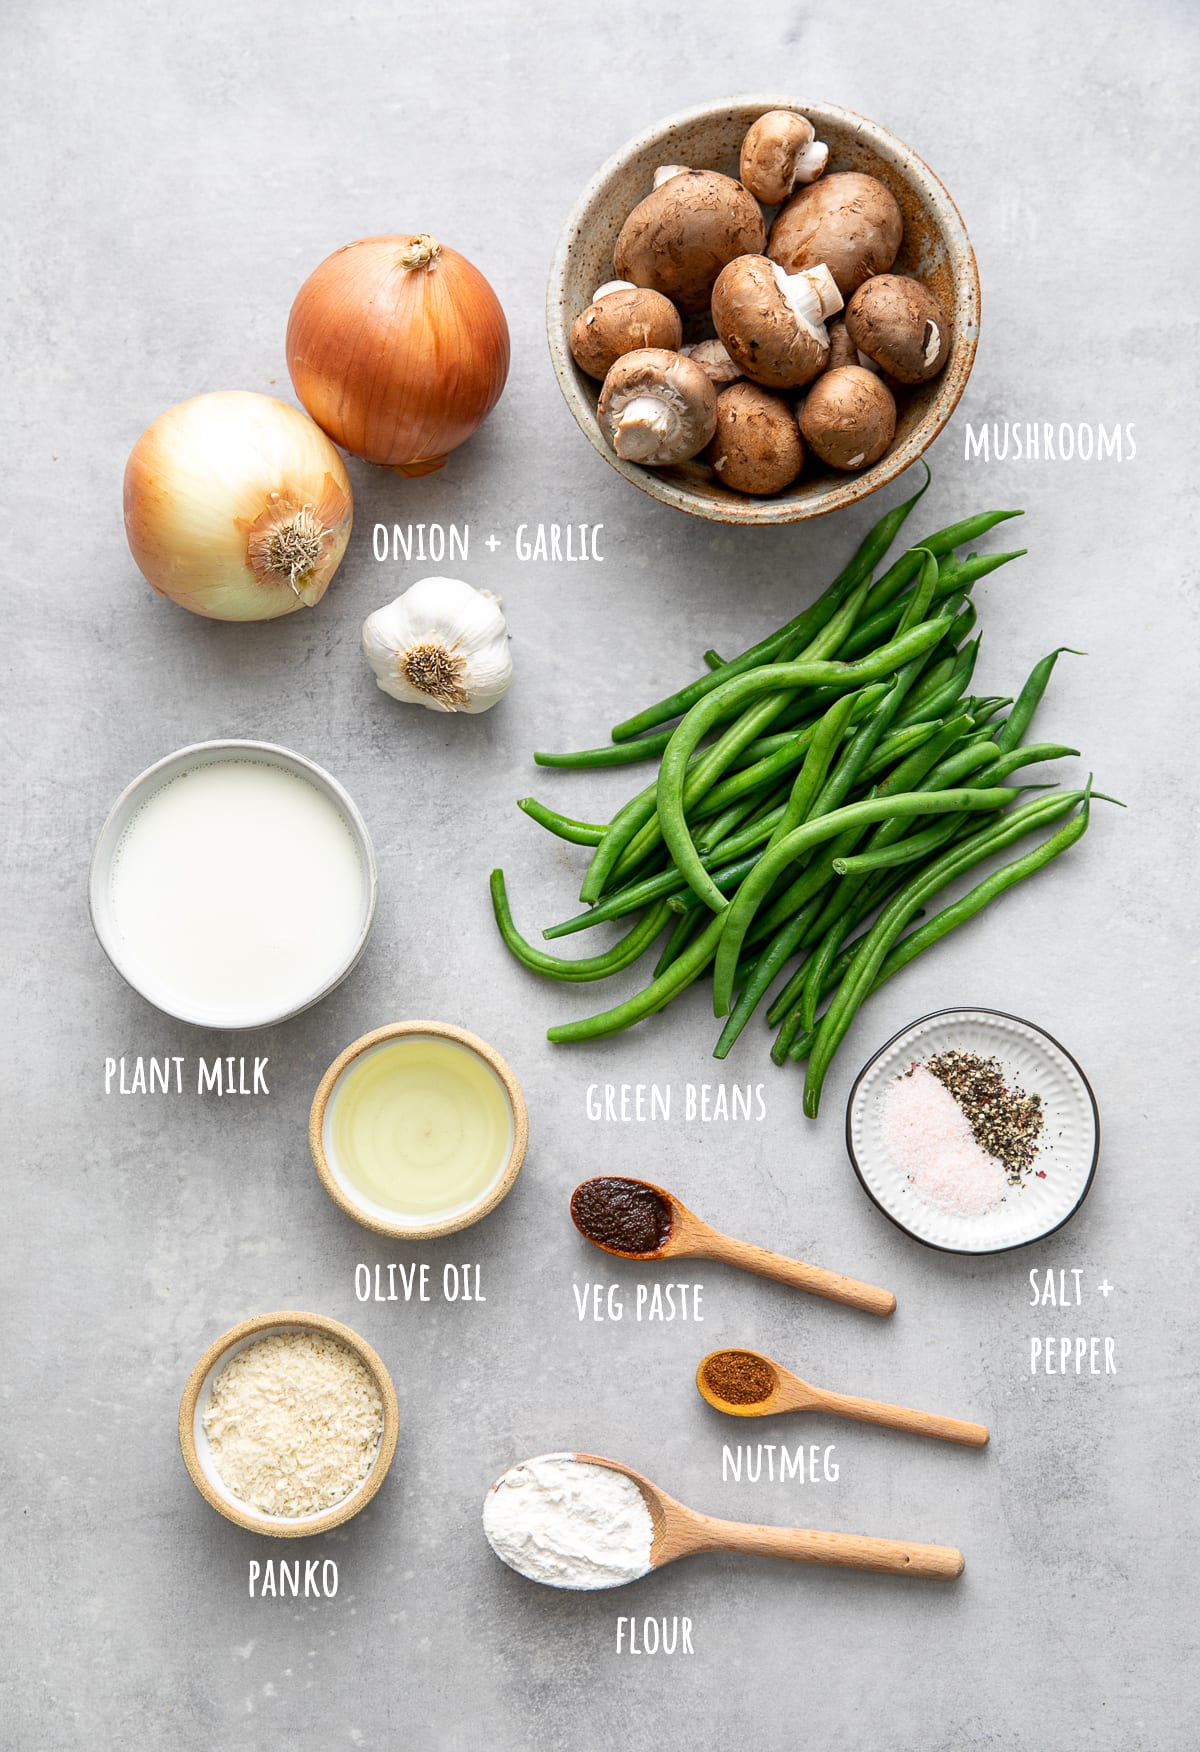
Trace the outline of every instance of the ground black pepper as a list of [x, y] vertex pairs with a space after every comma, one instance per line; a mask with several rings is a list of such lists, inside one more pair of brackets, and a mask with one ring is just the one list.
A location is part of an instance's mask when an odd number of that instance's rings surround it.
[[654, 1188], [641, 1181], [619, 1177], [597, 1177], [581, 1184], [571, 1197], [571, 1216], [577, 1228], [591, 1241], [619, 1252], [640, 1255], [654, 1254], [664, 1245], [670, 1234], [672, 1223], [671, 1206]]
[[1040, 1148], [1039, 1141], [1045, 1121], [1042, 1097], [1007, 1083], [1002, 1065], [995, 1057], [985, 1059], [971, 1053], [951, 1049], [926, 1060], [926, 1068], [947, 1088], [962, 1110], [980, 1147], [1004, 1163], [1010, 1185], [1020, 1186], [1028, 1176]]
[[758, 1403], [768, 1398], [776, 1389], [778, 1382], [775, 1372], [765, 1360], [753, 1353], [731, 1350], [714, 1353], [703, 1364], [704, 1381], [713, 1394], [727, 1403], [737, 1405]]

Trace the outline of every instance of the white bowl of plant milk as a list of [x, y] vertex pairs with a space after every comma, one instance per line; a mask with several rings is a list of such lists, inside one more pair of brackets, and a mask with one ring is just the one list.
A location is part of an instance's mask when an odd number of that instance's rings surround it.
[[191, 1024], [220, 1029], [251, 1029], [277, 1023], [317, 1003], [345, 978], [362, 954], [373, 920], [378, 880], [368, 828], [347, 793], [325, 769], [289, 750], [269, 743], [225, 739], [186, 746], [149, 767], [118, 797], [101, 831], [91, 870], [90, 903], [95, 931], [109, 959], [130, 985], [164, 1012]]

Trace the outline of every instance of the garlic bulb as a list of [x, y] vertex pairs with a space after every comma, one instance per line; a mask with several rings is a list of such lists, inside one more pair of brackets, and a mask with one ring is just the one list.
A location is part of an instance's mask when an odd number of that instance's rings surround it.
[[363, 651], [381, 690], [398, 700], [445, 712], [481, 713], [492, 707], [507, 691], [513, 678], [507, 626], [497, 597], [458, 580], [438, 576], [422, 579], [388, 605], [369, 616], [363, 627]]

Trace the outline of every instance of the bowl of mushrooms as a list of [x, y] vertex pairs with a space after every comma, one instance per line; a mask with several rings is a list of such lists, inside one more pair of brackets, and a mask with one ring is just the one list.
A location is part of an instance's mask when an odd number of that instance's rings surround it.
[[564, 228], [551, 272], [547, 308], [548, 341], [559, 386], [580, 428], [611, 465], [642, 491], [693, 515], [731, 523], [781, 524], [823, 515], [873, 494], [916, 460], [949, 421], [973, 365], [979, 326], [979, 274], [964, 223], [944, 186], [914, 152], [876, 123], [843, 108], [775, 98], [740, 99], [686, 111], [658, 124], [610, 159], [585, 190]]

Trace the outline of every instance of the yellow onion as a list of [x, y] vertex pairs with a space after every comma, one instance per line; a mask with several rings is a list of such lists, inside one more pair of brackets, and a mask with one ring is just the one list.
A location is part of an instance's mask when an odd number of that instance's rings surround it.
[[442, 468], [449, 453], [469, 438], [494, 407], [505, 385], [509, 360], [508, 327], [501, 307], [486, 278], [464, 257], [425, 234], [373, 237], [345, 246], [326, 259], [301, 287], [290, 312], [286, 340], [287, 362], [296, 393], [313, 418], [343, 449], [412, 477]]
[[154, 589], [192, 612], [224, 621], [271, 620], [319, 602], [343, 557], [352, 524], [352, 491], [343, 461], [326, 435], [298, 409], [261, 394], [234, 391], [204, 394], [168, 409], [141, 435], [129, 458], [123, 480], [126, 536], [136, 564]]

